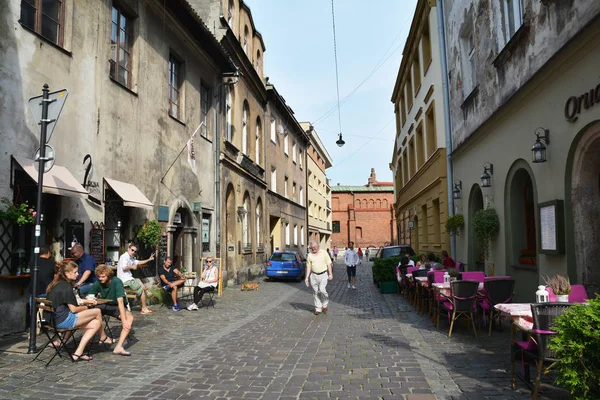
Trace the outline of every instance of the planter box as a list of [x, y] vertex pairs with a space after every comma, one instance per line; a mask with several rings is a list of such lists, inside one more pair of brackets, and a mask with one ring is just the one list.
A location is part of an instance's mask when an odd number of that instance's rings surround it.
[[380, 282], [379, 285], [380, 293], [384, 294], [391, 293], [397, 293], [397, 282], [393, 281], [389, 281], [391, 282]]

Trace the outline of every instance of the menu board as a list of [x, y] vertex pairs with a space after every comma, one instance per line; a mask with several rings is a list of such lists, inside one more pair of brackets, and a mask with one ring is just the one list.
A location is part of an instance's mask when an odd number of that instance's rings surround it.
[[90, 230], [90, 254], [95, 260], [99, 264], [104, 264], [104, 229], [96, 229], [94, 228]]
[[541, 254], [554, 255], [564, 254], [564, 245], [565, 241], [564, 230], [564, 208], [562, 200], [554, 200], [538, 204], [539, 216], [539, 251]]

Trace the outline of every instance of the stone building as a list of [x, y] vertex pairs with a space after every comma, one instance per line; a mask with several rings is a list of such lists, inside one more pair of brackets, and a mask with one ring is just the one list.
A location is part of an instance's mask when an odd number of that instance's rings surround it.
[[306, 151], [309, 141], [307, 134], [294, 116], [293, 111], [286, 103], [273, 85], [268, 84], [269, 134], [267, 149], [267, 169], [269, 173], [269, 187], [267, 198], [268, 227], [270, 236], [270, 252], [288, 248], [300, 249], [306, 255], [306, 235], [308, 223], [306, 209], [306, 164]]
[[410, 244], [417, 253], [439, 252], [444, 249], [450, 251], [449, 236], [445, 232], [445, 223], [448, 216], [448, 200], [445, 139], [445, 131], [440, 53], [436, 7], [432, 8], [428, 0], [419, 0], [403, 53], [402, 59], [391, 100], [393, 104], [396, 117], [396, 139], [390, 167], [394, 175], [395, 206], [399, 242], [405, 244]]
[[377, 182], [375, 172], [372, 167], [368, 183], [363, 186], [349, 186], [339, 185], [331, 187], [332, 195], [332, 228], [331, 247], [336, 246], [339, 250], [347, 247], [349, 241], [353, 241], [356, 248], [377, 247], [398, 244], [396, 235], [397, 231], [394, 208], [394, 190], [392, 182]]
[[326, 169], [332, 167], [332, 160], [326, 149], [313, 126], [308, 122], [304, 122], [300, 124], [308, 134], [310, 138], [307, 157], [308, 163], [308, 228], [309, 226], [308, 236], [309, 240], [313, 240], [319, 243], [321, 248], [326, 248], [330, 246], [332, 217], [330, 180], [326, 177]]
[[[163, 220], [164, 238], [159, 259], [170, 254], [179, 266], [191, 270], [200, 268], [196, 260], [203, 255], [216, 253], [218, 195], [216, 188], [217, 145], [226, 132], [222, 83], [237, 70], [220, 44], [185, 0], [149, 1], [126, 0], [115, 2], [88, 0], [37, 3], [37, 9], [25, 1], [9, 0], [0, 10], [0, 46], [3, 50], [0, 62], [0, 95], [5, 100], [0, 107], [0, 194], [17, 203], [36, 204], [37, 177], [32, 160], [39, 143], [39, 128], [28, 108], [27, 99], [41, 94], [42, 85], [49, 84], [51, 91], [68, 88], [68, 97], [49, 143], [55, 150], [56, 165], [44, 175], [42, 243], [54, 244], [62, 256], [69, 256], [69, 248], [77, 241], [100, 262], [117, 257], [147, 218]], [[24, 329], [28, 278], [0, 279], [1, 334]], [[32, 226], [16, 227], [2, 223], [0, 258], [1, 276], [14, 275], [19, 264], [27, 263], [33, 245]], [[153, 276], [156, 270], [151, 266], [143, 275]], [[90, 244], [93, 229], [101, 231]], [[192, 145], [185, 145], [196, 130]], [[16, 254], [10, 254], [13, 248], [23, 249]], [[204, 225], [203, 240], [197, 240]]]
[[[596, 265], [600, 248], [600, 107], [600, 82], [597, 70], [600, 63], [600, 2], [589, 0], [557, 1], [518, 0], [514, 1], [482, 2], [477, 1], [445, 2], [444, 14], [449, 76], [450, 112], [452, 123], [452, 154], [454, 179], [462, 182], [460, 200], [455, 204], [464, 215], [465, 223], [457, 242], [458, 258], [466, 260], [469, 269], [484, 260], [486, 272], [513, 276], [516, 280], [516, 301], [532, 301], [537, 286], [546, 275], [561, 274], [569, 277], [572, 283], [585, 284], [590, 294], [600, 288], [600, 271]], [[492, 242], [487, 260], [474, 239], [473, 216], [482, 208], [493, 208], [499, 217], [500, 227], [498, 236]], [[533, 153], [532, 148], [545, 151]]]

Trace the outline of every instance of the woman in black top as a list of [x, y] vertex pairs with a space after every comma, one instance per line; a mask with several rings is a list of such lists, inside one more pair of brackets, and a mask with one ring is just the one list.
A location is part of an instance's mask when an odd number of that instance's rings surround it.
[[[83, 335], [76, 350], [73, 354], [74, 361], [84, 360], [89, 361], [93, 358], [83, 354], [86, 346], [89, 341], [102, 327], [102, 319], [100, 309], [94, 308], [90, 309], [87, 307], [96, 305], [96, 300], [83, 300], [83, 305], [79, 307], [74, 293], [72, 282], [76, 281], [78, 275], [78, 265], [71, 261], [62, 261], [58, 266], [58, 270], [56, 276], [47, 289], [47, 297], [52, 303], [54, 310], [54, 317], [57, 328], [80, 328], [86, 330]], [[51, 344], [56, 346], [56, 343]]]

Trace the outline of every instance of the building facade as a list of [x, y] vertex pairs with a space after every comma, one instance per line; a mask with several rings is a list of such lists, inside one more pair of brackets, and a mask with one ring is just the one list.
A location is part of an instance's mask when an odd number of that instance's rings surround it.
[[[516, 301], [533, 301], [536, 288], [546, 275], [560, 274], [569, 277], [572, 283], [583, 283], [591, 294], [600, 288], [600, 271], [597, 267], [597, 255], [600, 250], [600, 155], [600, 106], [600, 83], [597, 70], [600, 59], [600, 3], [591, 0], [551, 1], [520, 0], [491, 2], [482, 7], [476, 1], [446, 2], [444, 13], [449, 73], [450, 108], [452, 128], [454, 178], [462, 182], [462, 192], [456, 206], [464, 214], [465, 224], [457, 241], [458, 257], [466, 260], [469, 269], [477, 267], [499, 275], [512, 275], [516, 280]], [[485, 208], [493, 208], [499, 217], [500, 231], [491, 244], [487, 259], [474, 238], [473, 219], [476, 212]], [[545, 154], [532, 155], [532, 146], [545, 147]]]
[[430, 7], [430, 1], [419, 0], [404, 50], [402, 60], [391, 100], [393, 104], [396, 117], [396, 137], [392, 161], [390, 165], [394, 178], [395, 206], [399, 243], [410, 244], [417, 253], [439, 252], [443, 250], [449, 250], [449, 236], [445, 231], [445, 225], [448, 215], [448, 200], [446, 164], [445, 131], [440, 53], [436, 7]]
[[308, 223], [306, 209], [306, 204], [307, 171], [306, 150], [309, 142], [308, 135], [294, 117], [292, 109], [286, 104], [273, 85], [268, 84], [269, 136], [267, 151], [267, 169], [269, 173], [269, 187], [267, 196], [270, 252], [281, 250], [285, 248], [300, 249], [305, 255], [307, 246], [306, 239]]
[[369, 248], [398, 244], [396, 233], [397, 233], [394, 206], [394, 190], [392, 182], [377, 182], [375, 171], [371, 168], [371, 174], [367, 184], [363, 186], [332, 186], [332, 227], [331, 248], [345, 249], [350, 241], [354, 242], [356, 248]]
[[332, 229], [331, 189], [329, 180], [326, 175], [326, 169], [332, 167], [332, 160], [312, 124], [304, 121], [301, 125], [308, 134], [310, 138], [307, 155], [308, 167], [308, 175], [307, 179], [308, 187], [308, 224], [309, 228], [308, 235], [309, 240], [318, 242], [321, 248], [328, 248], [330, 244]]
[[[99, 2], [66, 0], [49, 9], [45, 1], [36, 9], [27, 2], [11, 0], [1, 10], [0, 38], [3, 51], [0, 67], [0, 89], [2, 97], [13, 99], [0, 107], [0, 128], [3, 150], [0, 154], [0, 195], [16, 203], [36, 204], [37, 176], [32, 160], [39, 141], [37, 122], [28, 109], [27, 99], [38, 95], [46, 82], [52, 91], [67, 88], [68, 96], [49, 144], [54, 147], [56, 165], [44, 175], [41, 244], [53, 245], [58, 257], [68, 257], [70, 248], [78, 242], [100, 262], [116, 259], [146, 220], [159, 218], [163, 223], [163, 236], [158, 263], [170, 254], [178, 266], [192, 270], [199, 267], [194, 259], [216, 252], [216, 172], [216, 139], [224, 133], [225, 117], [219, 110], [221, 81], [237, 69], [212, 34], [184, 0]], [[19, 266], [33, 263], [29, 253], [33, 246], [33, 225], [12, 226], [2, 222], [1, 276], [15, 275]], [[2, 333], [24, 329], [26, 296], [20, 289], [28, 284], [27, 277], [0, 280]], [[156, 269], [152, 265], [139, 277], [154, 276]], [[163, 27], [160, 35], [153, 33], [156, 26]], [[13, 248], [23, 249], [16, 254], [10, 253]]]

